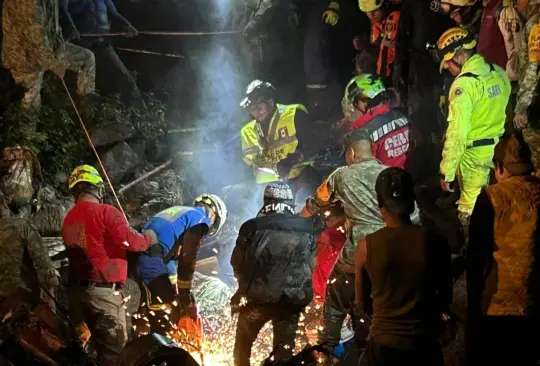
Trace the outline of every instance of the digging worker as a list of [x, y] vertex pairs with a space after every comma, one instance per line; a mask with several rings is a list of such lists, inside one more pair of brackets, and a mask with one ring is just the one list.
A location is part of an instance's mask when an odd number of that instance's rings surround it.
[[243, 157], [245, 163], [252, 167], [255, 175], [256, 183], [263, 184], [279, 180], [278, 163], [280, 163], [279, 170], [286, 172], [285, 176], [289, 179], [293, 179], [299, 176], [302, 169], [301, 165], [294, 166], [296, 162], [304, 160], [299, 145], [302, 149], [308, 139], [310, 126], [306, 108], [300, 104], [284, 105], [276, 103], [276, 91], [272, 84], [258, 80], [249, 83], [246, 92], [246, 96], [239, 106], [249, 109], [250, 114], [254, 119], [241, 129], [241, 138]]
[[[333, 352], [340, 342], [342, 325], [347, 315], [351, 314], [358, 341], [364, 341], [368, 329], [361, 326], [361, 316], [354, 305], [354, 289], [355, 271], [354, 261], [356, 244], [367, 235], [385, 226], [378, 207], [375, 189], [375, 182], [380, 172], [387, 168], [373, 156], [371, 138], [366, 129], [357, 129], [345, 134], [343, 145], [345, 150], [346, 167], [337, 168], [319, 187], [315, 196], [308, 200], [300, 215], [307, 217], [315, 215], [337, 201], [341, 201], [345, 212], [345, 229], [347, 238], [342, 251], [330, 275], [323, 312], [322, 329], [319, 335], [319, 341], [329, 352]], [[359, 334], [358, 330], [362, 330], [364, 334]]]
[[457, 176], [461, 192], [458, 204], [458, 214], [463, 227], [467, 230], [469, 219], [481, 188], [487, 184], [495, 146], [499, 139], [504, 134], [505, 110], [509, 99], [511, 88], [508, 77], [504, 70], [498, 66], [486, 63], [483, 57], [475, 53], [476, 40], [467, 30], [460, 28], [451, 28], [442, 35], [438, 41], [435, 55], [440, 64], [440, 71], [447, 69], [455, 78], [450, 89], [448, 123], [440, 167], [441, 179], [440, 184], [442, 189], [448, 192], [453, 191], [452, 185]]
[[[203, 194], [196, 198], [192, 207], [182, 206], [175, 206], [167, 209], [157, 214], [145, 223], [144, 230], [152, 230], [158, 237], [159, 245], [154, 245], [138, 256], [135, 270], [138, 280], [143, 283], [142, 287], [148, 290], [142, 297], [141, 301], [147, 304], [149, 310], [160, 311], [163, 304], [156, 298], [161, 298], [164, 304], [169, 304], [176, 300], [185, 308], [192, 303], [190, 293], [195, 266], [201, 243], [206, 236], [215, 236], [223, 226], [227, 217], [227, 210], [225, 204], [220, 197], [212, 194]], [[172, 323], [176, 324], [179, 319], [175, 319]], [[182, 314], [176, 314], [179, 318]]]
[[370, 134], [373, 146], [373, 155], [385, 166], [405, 168], [407, 164], [409, 143], [409, 125], [407, 117], [390, 106], [390, 98], [379, 76], [368, 74], [362, 74], [354, 78], [348, 83], [343, 100], [343, 109], [347, 118], [355, 121], [350, 125], [349, 130], [363, 128]]
[[260, 330], [267, 322], [272, 321], [274, 334], [272, 355], [269, 359], [275, 362], [286, 361], [291, 358], [295, 345], [296, 332], [301, 312], [313, 299], [312, 274], [315, 263], [316, 247], [313, 220], [294, 215], [294, 198], [291, 188], [284, 182], [274, 182], [267, 185], [264, 192], [264, 204], [256, 218], [248, 220], [241, 226], [231, 260], [239, 286], [238, 290], [231, 300], [233, 312], [239, 312], [234, 350], [234, 366], [249, 366], [252, 346]]
[[59, 23], [59, 5], [57, 0], [45, 0], [41, 1], [29, 0], [5, 0], [3, 4], [2, 23], [3, 38], [2, 49], [2, 58], [4, 67], [9, 69], [16, 83], [24, 87], [26, 91], [22, 103], [23, 108], [39, 108], [41, 104], [40, 90], [42, 86], [44, 73], [48, 70], [63, 78], [66, 70], [77, 72], [77, 93], [79, 97], [78, 103], [80, 107], [86, 107], [89, 101], [88, 96], [94, 92], [95, 86], [95, 63], [94, 56], [91, 51], [63, 41]]
[[68, 281], [72, 316], [78, 326], [84, 320], [90, 329], [99, 360], [102, 365], [115, 365], [118, 358], [126, 342], [126, 315], [124, 305], [124, 298], [121, 291], [127, 277], [127, 268], [126, 251], [135, 252], [144, 252], [153, 244], [158, 243], [156, 233], [149, 229], [141, 235], [130, 228], [125, 217], [117, 208], [103, 203], [105, 190], [102, 178], [96, 169], [88, 165], [83, 165], [76, 168], [70, 176], [68, 186], [76, 204], [67, 214], [62, 225], [62, 235], [67, 248], [69, 262]]

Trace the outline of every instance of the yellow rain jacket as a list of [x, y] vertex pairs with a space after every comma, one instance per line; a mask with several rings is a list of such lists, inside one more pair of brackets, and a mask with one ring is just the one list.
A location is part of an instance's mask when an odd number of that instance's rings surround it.
[[[255, 177], [257, 183], [262, 184], [279, 180], [277, 175], [260, 169], [272, 170], [277, 172], [277, 163], [286, 157], [287, 155], [295, 152], [298, 145], [298, 141], [296, 136], [295, 117], [297, 109], [307, 113], [306, 107], [297, 104], [291, 105], [284, 105], [278, 104], [267, 131], [263, 132], [260, 124], [254, 120], [246, 124], [241, 130], [241, 141], [244, 161], [249, 165], [253, 167]], [[293, 179], [298, 175], [301, 169], [292, 168], [288, 178]]]
[[474, 54], [463, 66], [461, 72], [454, 81], [450, 90], [448, 124], [440, 167], [440, 171], [447, 183], [455, 180], [457, 174], [461, 190], [461, 194], [458, 204], [458, 211], [471, 214], [481, 187], [487, 184], [495, 146], [504, 132], [505, 112], [511, 90], [509, 78], [503, 69], [495, 65], [489, 65], [480, 55]]

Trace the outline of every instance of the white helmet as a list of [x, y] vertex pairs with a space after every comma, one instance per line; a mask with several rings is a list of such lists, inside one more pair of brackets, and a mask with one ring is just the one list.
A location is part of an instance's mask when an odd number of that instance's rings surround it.
[[226, 206], [223, 200], [219, 196], [212, 194], [202, 194], [197, 197], [193, 202], [193, 206], [201, 205], [205, 205], [209, 207], [214, 213], [216, 217], [214, 223], [210, 229], [209, 236], [215, 236], [220, 230], [223, 226], [226, 220], [228, 214]]

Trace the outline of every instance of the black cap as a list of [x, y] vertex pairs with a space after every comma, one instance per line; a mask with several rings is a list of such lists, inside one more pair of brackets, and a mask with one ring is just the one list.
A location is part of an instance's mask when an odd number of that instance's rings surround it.
[[348, 147], [351, 146], [355, 142], [364, 140], [365, 141], [371, 141], [371, 138], [369, 133], [366, 129], [362, 128], [360, 129], [356, 129], [345, 134], [342, 140], [343, 152], [342, 150], [341, 156], [343, 156]]

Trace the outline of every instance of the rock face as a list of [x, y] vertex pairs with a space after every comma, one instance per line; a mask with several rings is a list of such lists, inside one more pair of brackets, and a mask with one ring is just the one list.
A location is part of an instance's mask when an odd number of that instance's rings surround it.
[[131, 172], [141, 163], [141, 159], [131, 147], [126, 142], [120, 142], [101, 155], [102, 162], [112, 183], [116, 184], [122, 181], [126, 174]]
[[124, 121], [121, 123], [114, 123], [110, 125], [96, 128], [90, 132], [91, 139], [93, 144], [97, 147], [109, 146], [110, 145], [127, 140], [133, 137], [135, 133], [134, 127], [129, 123]]

